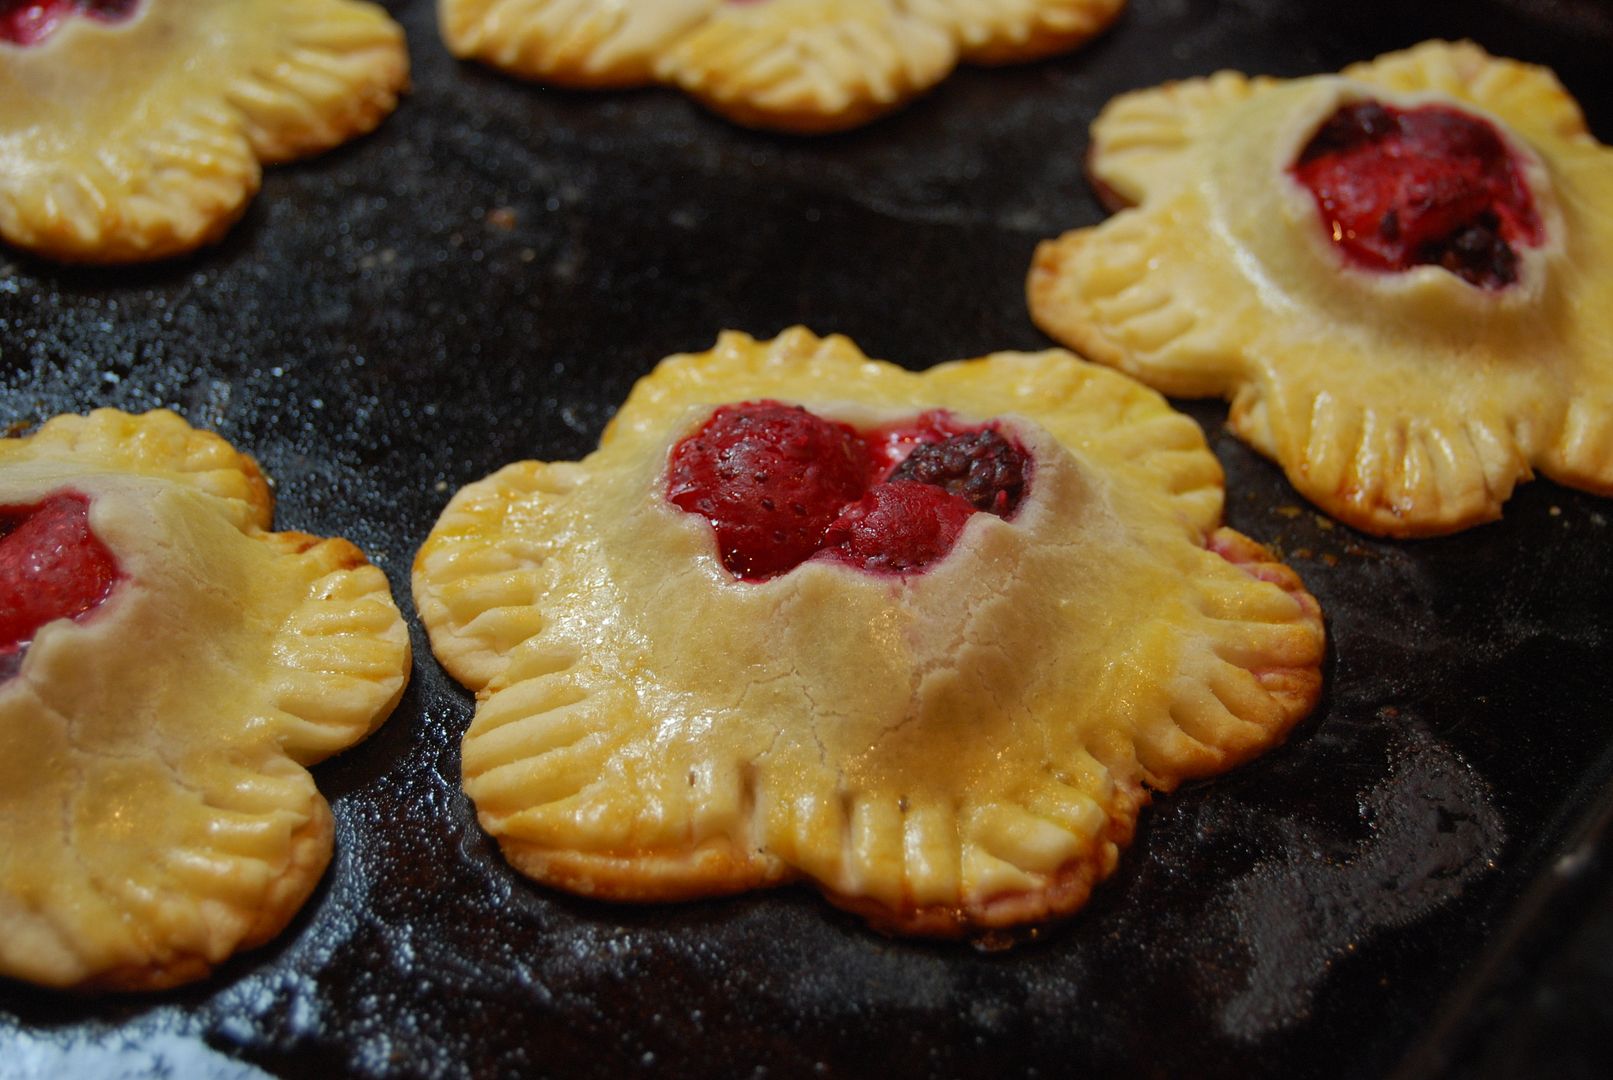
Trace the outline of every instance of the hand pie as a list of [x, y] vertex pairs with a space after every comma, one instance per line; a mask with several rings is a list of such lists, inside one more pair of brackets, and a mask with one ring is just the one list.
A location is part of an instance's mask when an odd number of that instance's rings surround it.
[[1125, 0], [439, 0], [440, 24], [448, 47], [459, 57], [477, 59], [521, 77], [562, 85], [589, 87], [637, 86], [657, 81], [678, 85], [718, 112], [744, 125], [805, 133], [849, 129], [890, 111], [941, 81], [960, 61], [989, 64], [1023, 61], [1074, 48], [1109, 26]]
[[409, 669], [409, 640], [384, 576], [349, 542], [270, 530], [270, 493], [254, 462], [214, 435], [193, 430], [172, 413], [100, 412], [51, 420], [30, 438], [0, 440], [0, 975], [63, 988], [137, 990], [165, 987], [201, 977], [233, 953], [269, 941], [287, 924], [316, 885], [332, 851], [332, 815], [304, 767], [359, 741], [386, 717], [400, 697]]
[[414, 595], [438, 658], [479, 700], [463, 749], [464, 783], [485, 826], [517, 869], [555, 887], [614, 900], [665, 901], [803, 880], [876, 925], [899, 933], [957, 936], [1070, 913], [1112, 869], [1150, 792], [1224, 770], [1279, 742], [1318, 696], [1324, 633], [1318, 607], [1294, 574], [1241, 534], [1219, 527], [1223, 478], [1196, 425], [1134, 382], [1061, 352], [997, 355], [916, 374], [864, 357], [848, 340], [793, 329], [771, 343], [725, 333], [710, 354], [671, 357], [637, 385], [592, 455], [578, 463], [518, 462], [456, 493], [416, 559]]
[[286, 161], [326, 150], [375, 127], [394, 108], [409, 67], [401, 30], [377, 5], [343, 0], [50, 0], [26, 5], [0, 4], [0, 239], [43, 256], [71, 262], [126, 263], [179, 255], [218, 240], [239, 217], [260, 185], [260, 164]]
[[1547, 69], [1489, 56], [1474, 45], [1431, 42], [1329, 75], [1283, 82], [1227, 73], [1125, 95], [1108, 105], [1094, 125], [1090, 170], [1099, 187], [1138, 207], [1040, 246], [1028, 281], [1031, 312], [1047, 333], [1172, 395], [1226, 395], [1234, 432], [1282, 465], [1294, 487], [1329, 513], [1366, 532], [1402, 538], [1447, 533], [1497, 517], [1516, 483], [1536, 468], [1564, 485], [1613, 494], [1613, 152], [1594, 141], [1577, 106]]

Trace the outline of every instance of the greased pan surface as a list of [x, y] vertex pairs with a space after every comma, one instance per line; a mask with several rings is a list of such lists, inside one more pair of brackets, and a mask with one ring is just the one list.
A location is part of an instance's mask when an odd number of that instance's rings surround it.
[[[1117, 873], [1079, 916], [1006, 953], [884, 939], [802, 890], [646, 909], [591, 904], [532, 886], [505, 866], [458, 789], [458, 747], [471, 699], [439, 671], [417, 630], [413, 687], [381, 733], [314, 772], [338, 817], [337, 854], [325, 882], [285, 936], [197, 986], [163, 995], [87, 1001], [0, 983], [0, 1076], [499, 1075], [1069, 1075], [1355, 1077], [1436, 1073], [1445, 1053], [1470, 1053], [1474, 1009], [1514, 1019], [1542, 975], [1517, 948], [1497, 962], [1495, 941], [1552, 942], [1546, 916], [1572, 927], [1585, 911], [1553, 890], [1562, 854], [1610, 799], [1613, 625], [1612, 503], [1538, 481], [1521, 488], [1502, 521], [1448, 539], [1396, 545], [1332, 527], [1298, 500], [1276, 469], [1225, 434], [1222, 405], [1190, 404], [1227, 469], [1229, 524], [1282, 549], [1327, 611], [1331, 640], [1325, 701], [1283, 748], [1225, 778], [1158, 800]], [[707, 348], [722, 327], [769, 335], [794, 322], [851, 335], [871, 354], [911, 366], [1047, 342], [1028, 322], [1021, 286], [1036, 241], [1104, 216], [1080, 174], [1088, 123], [1116, 92], [1229, 67], [1289, 76], [1324, 71], [1432, 36], [1471, 36], [1493, 51], [1555, 66], [1604, 140], [1613, 139], [1613, 10], [1588, 0], [1435, 3], [1137, 0], [1113, 32], [1081, 54], [1023, 68], [963, 72], [905, 112], [857, 133], [806, 142], [753, 134], [720, 122], [670, 90], [590, 95], [535, 89], [450, 60], [436, 39], [431, 3], [390, 4], [409, 31], [417, 89], [377, 134], [313, 162], [269, 171], [262, 196], [222, 247], [177, 264], [115, 273], [64, 269], [0, 254], [0, 421], [33, 422], [60, 411], [169, 405], [255, 454], [278, 483], [280, 526], [351, 537], [375, 557], [406, 604], [410, 558], [453, 490], [517, 458], [575, 458], [587, 452], [634, 380], [666, 353]], [[1590, 1066], [1589, 1032], [1552, 1045], [1568, 1066]]]

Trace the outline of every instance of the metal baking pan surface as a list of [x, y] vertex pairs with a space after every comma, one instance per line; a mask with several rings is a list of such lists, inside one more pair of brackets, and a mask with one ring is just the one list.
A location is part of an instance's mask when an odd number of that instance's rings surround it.
[[[1325, 700], [1283, 747], [1229, 776], [1156, 800], [1119, 870], [1078, 916], [1005, 953], [880, 937], [803, 889], [672, 906], [601, 906], [533, 886], [506, 867], [458, 789], [458, 745], [472, 701], [438, 669], [417, 629], [414, 682], [393, 719], [371, 740], [314, 770], [338, 817], [337, 854], [323, 885], [285, 935], [197, 985], [171, 993], [89, 1000], [0, 983], [0, 1077], [711, 1075], [1359, 1077], [1497, 1073], [1515, 1036], [1558, 1075], [1590, 1075], [1589, 1032], [1559, 1009], [1531, 1028], [1543, 986], [1579, 987], [1575, 958], [1609, 940], [1582, 921], [1597, 900], [1613, 759], [1613, 560], [1607, 559], [1613, 503], [1539, 481], [1521, 487], [1502, 520], [1441, 541], [1381, 543], [1314, 515], [1271, 465], [1225, 434], [1223, 405], [1188, 403], [1228, 471], [1230, 525], [1283, 550], [1327, 611], [1331, 639]], [[279, 525], [353, 538], [386, 569], [407, 612], [409, 561], [452, 490], [515, 459], [583, 456], [635, 379], [666, 353], [707, 348], [724, 327], [768, 336], [793, 323], [849, 334], [870, 353], [914, 367], [1006, 348], [1046, 347], [1027, 317], [1021, 285], [1036, 241], [1105, 216], [1081, 173], [1089, 122], [1115, 93], [1226, 68], [1288, 76], [1323, 72], [1431, 37], [1471, 37], [1494, 52], [1554, 66], [1605, 141], [1613, 141], [1613, 10], [1592, 0], [1321, 3], [1317, 0], [1136, 0], [1112, 32], [1081, 53], [1024, 67], [963, 71], [902, 113], [846, 136], [795, 140], [736, 129], [669, 90], [591, 93], [539, 89], [448, 58], [427, 0], [389, 4], [409, 31], [416, 90], [376, 134], [310, 162], [268, 170], [262, 195], [220, 248], [146, 269], [74, 270], [0, 253], [0, 421], [29, 424], [61, 411], [169, 405], [255, 454], [278, 483]]]

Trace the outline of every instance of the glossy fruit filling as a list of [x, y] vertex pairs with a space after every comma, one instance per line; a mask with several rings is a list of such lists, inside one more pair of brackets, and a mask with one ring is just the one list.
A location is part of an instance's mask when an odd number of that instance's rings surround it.
[[674, 446], [669, 456], [667, 498], [677, 507], [703, 516], [713, 525], [722, 564], [739, 579], [757, 581], [776, 577], [815, 557], [837, 561], [871, 573], [918, 574], [947, 555], [972, 514], [986, 511], [1007, 518], [1017, 509], [1030, 480], [1031, 458], [1019, 445], [992, 426], [964, 427], [943, 411], [930, 411], [907, 423], [864, 432], [773, 400], [719, 407], [700, 429]]
[[79, 619], [91, 612], [109, 597], [121, 576], [117, 560], [91, 530], [88, 518], [89, 498], [76, 492], [63, 492], [32, 505], [0, 506], [0, 678], [15, 673], [28, 646], [43, 625], [59, 619]]
[[31, 46], [44, 41], [70, 17], [80, 15], [107, 23], [121, 21], [134, 13], [140, 0], [0, 0], [0, 41], [22, 46]]
[[825, 532], [846, 504], [863, 496], [870, 464], [867, 446], [849, 426], [824, 420], [800, 408], [767, 401], [720, 407], [701, 429], [675, 446], [669, 462], [668, 499], [682, 509], [703, 515], [713, 524], [723, 564], [738, 577], [760, 579], [776, 576], [798, 565], [820, 549]]
[[1384, 271], [1403, 271], [1422, 264], [1442, 267], [1474, 285], [1495, 290], [1517, 281], [1518, 247], [1539, 245], [1544, 232], [1519, 162], [1492, 124], [1456, 109], [1433, 105], [1403, 110], [1368, 101], [1343, 106], [1323, 125], [1302, 152], [1291, 172], [1311, 193], [1334, 242], [1357, 266]]

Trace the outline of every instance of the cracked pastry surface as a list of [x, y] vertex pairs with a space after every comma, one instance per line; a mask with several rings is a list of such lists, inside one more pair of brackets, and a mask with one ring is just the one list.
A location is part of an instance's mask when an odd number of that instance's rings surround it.
[[941, 80], [960, 62], [993, 64], [1023, 61], [1075, 48], [1107, 27], [1118, 16], [1124, 0], [439, 0], [439, 20], [444, 39], [455, 56], [479, 60], [518, 76], [559, 85], [622, 88], [659, 82], [680, 86], [710, 108], [744, 125], [800, 132], [832, 131], [857, 126], [896, 108]]
[[[67, 601], [85, 564], [114, 568], [110, 588], [17, 627], [8, 617], [0, 631], [0, 975], [60, 988], [135, 990], [161, 988], [200, 978], [235, 952], [267, 942], [284, 928], [316, 885], [332, 851], [332, 815], [305, 767], [361, 740], [391, 712], [410, 670], [408, 637], [384, 576], [350, 542], [272, 530], [269, 490], [254, 461], [167, 411], [136, 416], [101, 410], [51, 420], [30, 437], [0, 440], [0, 595]], [[78, 526], [36, 544], [43, 508], [66, 508]], [[88, 553], [61, 555], [65, 537]]]
[[[671, 357], [638, 383], [593, 453], [580, 462], [517, 462], [455, 494], [415, 561], [415, 599], [440, 662], [478, 697], [463, 749], [464, 786], [512, 865], [540, 882], [587, 895], [630, 901], [674, 900], [801, 880], [880, 927], [903, 933], [956, 937], [1071, 913], [1113, 868], [1151, 791], [1226, 769], [1277, 743], [1318, 698], [1323, 641], [1321, 614], [1297, 577], [1251, 540], [1220, 526], [1223, 477], [1196, 424], [1129, 379], [1061, 352], [995, 355], [915, 374], [865, 357], [847, 340], [793, 329], [770, 343], [725, 333], [709, 354]], [[748, 578], [725, 564], [711, 523], [669, 501], [669, 455], [728, 403], [764, 400], [802, 405], [827, 421], [867, 432], [941, 408], [972, 424], [991, 420], [1034, 460], [1013, 514], [971, 513], [950, 551], [919, 574], [875, 573], [816, 557]]]
[[123, 263], [166, 258], [215, 242], [238, 219], [259, 187], [261, 166], [316, 154], [373, 129], [395, 106], [409, 75], [402, 31], [377, 5], [352, 0], [124, 0], [115, 17], [62, 13], [43, 36], [0, 37], [0, 239], [40, 255], [70, 262]]
[[[1549, 70], [1488, 55], [1472, 43], [1430, 42], [1325, 76], [1285, 81], [1227, 72], [1121, 96], [1094, 124], [1089, 172], [1104, 194], [1136, 208], [1039, 246], [1028, 282], [1032, 316], [1050, 335], [1173, 395], [1227, 397], [1233, 431], [1282, 466], [1296, 489], [1329, 513], [1366, 532], [1399, 537], [1442, 534], [1498, 517], [1515, 484], [1538, 471], [1568, 486], [1613, 495], [1613, 151], [1594, 140], [1577, 105]], [[1361, 179], [1355, 192], [1305, 188], [1309, 172], [1328, 170], [1329, 140], [1352, 115], [1370, 114], [1365, 140], [1414, 162], [1405, 172]], [[1395, 149], [1414, 123], [1452, 128], [1467, 161], [1430, 168], [1427, 156]], [[1409, 214], [1433, 231], [1394, 268], [1395, 244], [1403, 244]], [[1481, 180], [1454, 175], [1484, 157], [1483, 143], [1504, 148]]]

